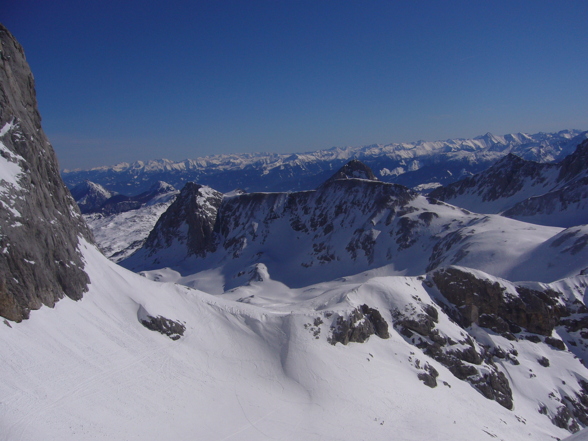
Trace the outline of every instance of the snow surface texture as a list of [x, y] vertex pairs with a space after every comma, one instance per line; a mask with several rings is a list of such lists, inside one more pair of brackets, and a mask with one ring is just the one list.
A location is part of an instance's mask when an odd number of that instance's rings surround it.
[[484, 170], [510, 152], [530, 161], [549, 162], [557, 161], [572, 153], [578, 144], [588, 137], [588, 133], [575, 130], [565, 130], [557, 133], [539, 133], [531, 135], [521, 133], [502, 136], [487, 134], [473, 139], [454, 139], [430, 142], [425, 141], [356, 147], [334, 148], [312, 152], [293, 154], [274, 154], [264, 153], [217, 155], [175, 162], [164, 159], [144, 162], [124, 163], [108, 167], [100, 167], [89, 170], [65, 170], [62, 174], [66, 183], [70, 188], [86, 180], [97, 182], [110, 190], [126, 193], [133, 189], [138, 193], [145, 191], [159, 180], [168, 182], [178, 188], [191, 181], [210, 186], [222, 192], [227, 192], [239, 188], [249, 191], [288, 191], [313, 189], [330, 177], [334, 172], [352, 159], [357, 159], [368, 165], [381, 180], [400, 184], [413, 188], [420, 185], [424, 188], [445, 185]]
[[583, 429], [583, 430], [565, 439], [564, 441], [588, 441], [588, 429]]
[[[495, 363], [510, 379], [515, 409], [510, 411], [485, 397], [467, 382], [458, 380], [448, 369], [423, 353], [414, 343], [391, 327], [388, 340], [372, 336], [365, 343], [329, 344], [331, 321], [365, 303], [378, 310], [389, 324], [394, 323], [390, 311], [399, 310], [410, 316], [428, 305], [438, 311], [438, 327], [446, 336], [461, 342], [466, 332], [450, 321], [436, 303], [437, 291], [427, 287], [423, 278], [379, 276], [377, 271], [293, 291], [270, 279], [262, 267], [257, 273], [261, 278], [224, 295], [213, 296], [175, 284], [155, 283], [108, 262], [92, 245], [82, 245], [91, 284], [82, 301], [61, 300], [53, 309], [41, 308], [29, 321], [0, 325], [1, 426], [0, 440], [160, 439], [301, 440], [382, 439], [421, 440], [522, 439], [549, 440], [566, 437], [570, 433], [553, 425], [549, 419], [561, 405], [562, 396], [574, 396], [580, 379], [588, 378], [588, 370], [568, 352], [528, 340], [511, 341], [474, 326], [469, 331], [479, 343], [517, 353], [518, 365], [508, 359], [495, 358]], [[142, 325], [138, 319], [146, 315], [168, 319], [186, 326], [182, 337], [175, 341]], [[418, 379], [428, 365], [436, 370], [438, 386], [432, 389]], [[549, 368], [539, 363], [543, 356], [549, 360]], [[578, 290], [569, 289], [570, 296], [579, 295]], [[547, 416], [537, 411], [544, 404]]]

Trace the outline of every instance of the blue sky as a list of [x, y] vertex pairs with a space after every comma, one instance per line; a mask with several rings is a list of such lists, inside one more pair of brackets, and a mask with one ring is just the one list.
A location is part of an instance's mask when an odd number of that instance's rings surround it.
[[488, 133], [556, 131], [569, 128], [588, 130], [588, 33], [586, 29], [588, 2], [583, 1], [425, 1], [269, 0], [211, 1], [107, 0], [88, 2], [78, 1], [8, 0], [0, 16], [1, 21], [23, 45], [36, 80], [37, 94], [44, 128], [54, 146], [62, 168], [87, 167], [163, 157], [176, 160], [213, 154], [262, 151], [299, 152], [340, 146], [470, 137]]

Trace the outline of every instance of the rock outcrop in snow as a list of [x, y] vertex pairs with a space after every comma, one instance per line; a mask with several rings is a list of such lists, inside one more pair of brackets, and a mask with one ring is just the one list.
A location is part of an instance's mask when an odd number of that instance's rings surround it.
[[359, 179], [372, 180], [374, 181], [379, 180], [377, 178], [369, 167], [360, 161], [355, 159], [351, 161], [346, 164], [325, 183], [327, 183], [338, 180], [347, 179]]
[[79, 300], [86, 290], [89, 281], [79, 249], [80, 236], [92, 242], [92, 236], [81, 216], [78, 207], [61, 179], [55, 154], [41, 127], [41, 118], [38, 112], [33, 77], [25, 58], [23, 49], [6, 28], [0, 25], [0, 245], [0, 316], [16, 321], [28, 318], [30, 310], [37, 309], [44, 305], [52, 306], [64, 296]]
[[[168, 209], [160, 218], [147, 239], [142, 250], [146, 250], [149, 257], [157, 255], [160, 250], [164, 252], [168, 250], [173, 253], [177, 250], [181, 253], [179, 257], [183, 258], [194, 255], [203, 256], [215, 248], [213, 232], [218, 212], [222, 199], [222, 194], [210, 188], [193, 183], [187, 183]], [[156, 256], [154, 260], [163, 261], [161, 256]]]

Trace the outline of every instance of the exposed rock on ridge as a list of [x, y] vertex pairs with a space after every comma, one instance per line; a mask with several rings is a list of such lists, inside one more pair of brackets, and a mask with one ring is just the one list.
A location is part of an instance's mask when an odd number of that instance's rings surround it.
[[0, 164], [2, 171], [0, 182], [0, 315], [16, 322], [29, 317], [30, 310], [37, 309], [44, 305], [52, 306], [65, 295], [73, 299], [80, 299], [87, 288], [89, 281], [79, 249], [80, 236], [92, 242], [92, 236], [81, 217], [78, 207], [60, 177], [56, 156], [41, 127], [41, 118], [38, 111], [33, 77], [21, 46], [4, 26], [0, 25]]
[[538, 291], [521, 286], [516, 287], [516, 295], [508, 292], [506, 287], [497, 282], [492, 282], [486, 279], [481, 279], [470, 272], [454, 267], [450, 267], [433, 272], [431, 278], [443, 296], [458, 308], [459, 313], [452, 315], [454, 319], [464, 327], [468, 327], [474, 324], [489, 328], [500, 334], [517, 333], [523, 330], [541, 335], [550, 336], [562, 315], [566, 315], [564, 306], [560, 304], [557, 293], [549, 290]]
[[377, 179], [371, 169], [366, 165], [360, 161], [354, 159], [346, 164], [326, 182], [330, 182], [343, 179], [363, 179], [376, 181]]
[[188, 183], [181, 191], [177, 198], [159, 220], [145, 242], [144, 248], [149, 249], [149, 254], [153, 256], [158, 250], [169, 249], [175, 242], [186, 246], [186, 257], [193, 255], [203, 256], [207, 252], [213, 251], [215, 245], [213, 232], [217, 215], [222, 199], [222, 194], [210, 188], [193, 183]]

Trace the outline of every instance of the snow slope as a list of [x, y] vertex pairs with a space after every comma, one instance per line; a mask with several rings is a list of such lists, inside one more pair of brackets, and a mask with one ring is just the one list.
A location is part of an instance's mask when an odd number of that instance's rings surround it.
[[117, 262], [129, 256], [141, 246], [163, 212], [168, 208], [172, 201], [165, 201], [167, 202], [150, 205], [146, 205], [137, 209], [115, 214], [107, 215], [99, 213], [95, 213], [84, 215], [85, 220], [92, 231], [95, 239], [101, 250], [106, 256], [115, 262]]
[[[112, 264], [87, 244], [81, 245], [91, 282], [89, 291], [81, 301], [61, 300], [54, 309], [42, 308], [21, 324], [5, 322], [0, 328], [0, 376], [1, 440], [71, 440], [142, 439], [295, 440], [388, 439], [415, 440], [527, 439], [550, 440], [570, 433], [553, 425], [546, 416], [539, 413], [537, 399], [544, 401], [550, 413], [559, 403], [554, 399], [577, 390], [577, 378], [588, 378], [588, 371], [568, 352], [523, 340], [512, 342], [475, 328], [471, 332], [495, 345], [518, 350], [519, 365], [496, 359], [513, 383], [514, 411], [485, 398], [466, 381], [460, 380], [391, 327], [388, 340], [372, 335], [366, 343], [328, 344], [329, 319], [365, 303], [379, 310], [387, 322], [392, 323], [391, 309], [413, 310], [425, 304], [434, 305], [430, 292], [419, 278], [379, 277], [369, 274], [298, 290], [287, 290], [290, 299], [263, 282], [254, 282], [224, 296], [213, 296], [178, 285], [152, 282]], [[177, 341], [143, 327], [137, 319], [140, 310], [185, 324], [185, 334]], [[447, 336], [462, 340], [464, 333], [439, 310], [439, 326]], [[417, 378], [427, 363], [438, 371], [439, 386], [430, 389]], [[229, 297], [262, 294], [280, 301], [282, 305], [236, 302]], [[534, 361], [543, 355], [552, 362], [548, 369]]]
[[[108, 198], [102, 199], [96, 198], [96, 195], [104, 194], [95, 190], [101, 187], [91, 182], [84, 182], [76, 187], [79, 191], [76, 201], [82, 209], [86, 208], [84, 218], [89, 226], [100, 249], [110, 259], [117, 262], [129, 256], [141, 247], [161, 215], [165, 212], [179, 193], [175, 188], [164, 182], [158, 182], [147, 192], [134, 197], [110, 194]], [[87, 204], [88, 198], [97, 203]]]

